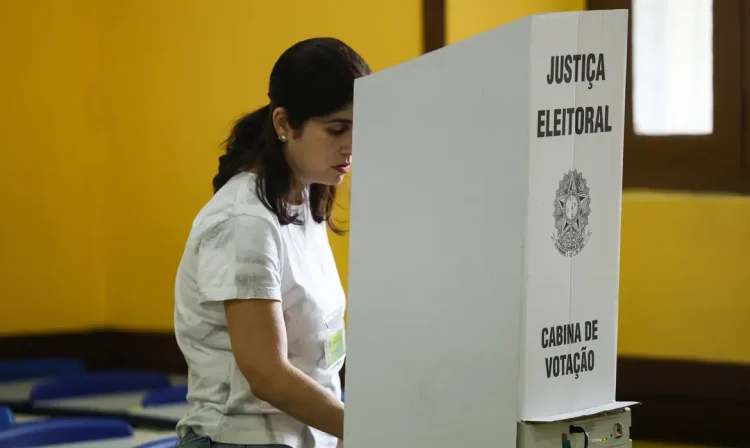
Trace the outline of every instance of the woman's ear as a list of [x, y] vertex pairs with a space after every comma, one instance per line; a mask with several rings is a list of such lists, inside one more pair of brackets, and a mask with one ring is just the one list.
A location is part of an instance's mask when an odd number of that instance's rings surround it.
[[281, 107], [278, 107], [273, 110], [272, 115], [273, 126], [277, 135], [277, 138], [283, 141], [287, 141], [291, 136], [292, 130], [288, 118], [288, 114], [285, 108]]

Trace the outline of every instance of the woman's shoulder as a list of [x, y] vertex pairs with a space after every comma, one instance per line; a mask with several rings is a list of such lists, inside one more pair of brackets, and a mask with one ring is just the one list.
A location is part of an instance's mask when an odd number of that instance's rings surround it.
[[245, 172], [235, 176], [232, 180], [233, 183], [227, 185], [227, 202], [231, 204], [231, 210], [233, 215], [248, 215], [274, 221], [278, 226], [279, 222], [275, 214], [270, 211], [262, 202], [258, 196], [256, 180], [256, 175], [249, 172]]
[[251, 173], [241, 173], [234, 177], [218, 191], [214, 195], [203, 207], [193, 223], [193, 235], [196, 236], [204, 233], [216, 226], [231, 220], [240, 220], [257, 219], [266, 223], [276, 229], [280, 229], [279, 219], [261, 203], [256, 191], [255, 176]]

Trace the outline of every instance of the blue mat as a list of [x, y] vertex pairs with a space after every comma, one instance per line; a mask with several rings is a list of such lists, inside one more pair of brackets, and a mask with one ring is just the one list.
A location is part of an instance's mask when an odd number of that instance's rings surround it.
[[187, 403], [187, 399], [188, 385], [182, 385], [180, 386], [174, 386], [149, 392], [144, 398], [142, 404], [144, 408], [162, 405], [172, 404]]
[[4, 448], [27, 448], [50, 445], [100, 441], [112, 439], [133, 437], [133, 430], [130, 424], [123, 421], [108, 419], [99, 419], [79, 418], [65, 419], [61, 418], [16, 424], [0, 430], [0, 446]]
[[129, 372], [104, 372], [100, 373], [88, 373], [80, 375], [57, 378], [53, 378], [34, 387], [31, 392], [31, 401], [50, 400], [77, 397], [112, 394], [154, 389], [160, 389], [170, 387], [170, 381], [168, 375], [159, 373]]
[[14, 424], [14, 417], [13, 413], [10, 408], [4, 406], [0, 406], [0, 430], [7, 428]]
[[154, 441], [144, 444], [138, 446], [135, 448], [176, 448], [178, 441], [178, 437], [174, 436], [175, 437], [171, 437]]
[[37, 358], [39, 359], [30, 358], [28, 359], [18, 359], [14, 360], [0, 361], [0, 382], [26, 380], [55, 376], [60, 376], [80, 374], [86, 372], [85, 365], [80, 361], [75, 359], [59, 358]]

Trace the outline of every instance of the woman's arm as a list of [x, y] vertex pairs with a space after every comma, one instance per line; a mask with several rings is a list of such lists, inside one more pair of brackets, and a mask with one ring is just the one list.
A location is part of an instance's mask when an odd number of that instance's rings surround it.
[[240, 370], [248, 382], [252, 392], [255, 396], [303, 423], [339, 438], [343, 439], [344, 404], [336, 396], [289, 363], [287, 356], [287, 342], [281, 302], [274, 300], [229, 300], [224, 303], [232, 349]]

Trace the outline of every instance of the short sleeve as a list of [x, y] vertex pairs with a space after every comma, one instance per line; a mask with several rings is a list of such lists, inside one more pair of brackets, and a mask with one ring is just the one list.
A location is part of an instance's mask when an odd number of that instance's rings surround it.
[[265, 219], [248, 215], [240, 215], [219, 223], [206, 233], [199, 243], [198, 256], [197, 282], [202, 302], [238, 299], [262, 299], [281, 300], [281, 257], [282, 253], [280, 232], [272, 223]]

